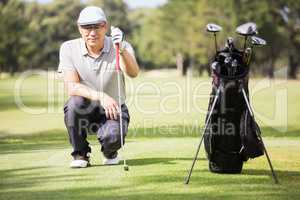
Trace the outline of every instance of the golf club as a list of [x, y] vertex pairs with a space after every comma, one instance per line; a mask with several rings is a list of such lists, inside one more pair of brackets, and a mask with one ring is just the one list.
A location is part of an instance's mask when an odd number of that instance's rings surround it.
[[246, 48], [246, 49], [243, 55], [243, 60], [246, 65], [249, 66], [252, 54], [252, 48], [248, 48], [250, 47]]
[[254, 47], [255, 46], [259, 47], [263, 46], [267, 44], [265, 40], [256, 36], [251, 36], [251, 41], [250, 39], [251, 47], [251, 48], [247, 47], [244, 53], [244, 63], [245, 61], [246, 65], [249, 65], [250, 63], [251, 58], [252, 54], [252, 50]]
[[221, 31], [222, 29], [223, 28], [219, 26], [219, 25], [211, 23], [209, 23], [208, 25], [207, 23], [206, 29], [208, 32], [213, 33], [214, 33], [215, 43], [216, 54], [218, 52], [218, 48], [216, 36], [216, 33]]
[[251, 44], [254, 46], [263, 46], [267, 44], [265, 40], [259, 37], [255, 36], [251, 36]]
[[[120, 77], [122, 74], [120, 66], [120, 57], [119, 53], [120, 43], [116, 44], [116, 69], [117, 73], [118, 89], [118, 95], [119, 113], [120, 130], [121, 144], [121, 149], [124, 154], [123, 135], [123, 129], [122, 116], [122, 112], [121, 105], [122, 107], [121, 100], [121, 90]], [[126, 160], [124, 155], [123, 153], [123, 167], [125, 171], [127, 171], [129, 170], [129, 166], [126, 164]]]
[[228, 37], [226, 43], [226, 47], [228, 47], [229, 51], [232, 52], [234, 48], [234, 39], [232, 37]]
[[245, 51], [247, 43], [248, 37], [251, 36], [256, 35], [258, 33], [256, 24], [252, 22], [248, 22], [248, 23], [243, 24], [237, 27], [236, 29], [236, 33], [237, 33], [242, 36], [246, 38], [244, 38], [244, 43], [243, 52]]

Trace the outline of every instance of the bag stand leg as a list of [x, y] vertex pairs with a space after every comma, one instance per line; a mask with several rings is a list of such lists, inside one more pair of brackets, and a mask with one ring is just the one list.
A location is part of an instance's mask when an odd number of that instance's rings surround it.
[[[279, 182], [276, 175], [274, 170], [270, 159], [266, 149], [265, 145], [261, 136], [261, 133], [259, 128], [257, 127], [257, 129], [259, 131], [258, 136], [262, 143], [265, 155], [266, 155], [268, 163], [270, 167], [271, 171], [275, 184], [278, 184]], [[242, 90], [243, 96], [246, 102], [248, 110], [249, 110], [251, 117], [255, 118], [254, 117], [254, 116], [251, 106], [249, 102], [245, 91], [243, 87]], [[257, 125], [256, 123], [256, 127]]]
[[188, 184], [193, 170], [195, 164], [198, 157], [198, 156], [200, 149], [201, 146], [203, 141], [204, 135], [206, 130], [211, 117], [213, 111], [218, 98], [219, 97], [220, 87], [217, 90], [217, 91], [212, 105], [207, 119], [205, 124], [204, 129], [202, 134], [201, 139], [197, 148], [197, 150], [191, 167], [189, 171], [188, 175], [185, 180], [185, 184]]

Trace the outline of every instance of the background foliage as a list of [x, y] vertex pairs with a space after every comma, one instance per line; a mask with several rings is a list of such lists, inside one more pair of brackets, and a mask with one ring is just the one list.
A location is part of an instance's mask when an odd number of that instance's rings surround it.
[[159, 68], [177, 68], [184, 76], [189, 69], [198, 74], [209, 70], [208, 63], [214, 51], [212, 36], [205, 33], [205, 24], [213, 22], [223, 26], [223, 32], [218, 36], [219, 46], [223, 45], [227, 36], [235, 36], [237, 44], [242, 39], [234, 34], [236, 26], [249, 21], [253, 21], [258, 25], [259, 35], [267, 40], [268, 46], [262, 49], [257, 50], [255, 56], [255, 63], [252, 68], [253, 73], [274, 77], [274, 71], [281, 68], [287, 67], [288, 78], [296, 79], [300, 60], [299, 54], [300, 50], [300, 0], [264, 0], [260, 1], [242, 0], [228, 0], [224, 1], [210, 0], [191, 0], [187, 1], [175, 0], [170, 0], [165, 4], [157, 8], [149, 9], [141, 8], [132, 10], [121, 0], [90, 0], [86, 1], [74, 0], [68, 0], [62, 1], [54, 0], [46, 4], [41, 4], [35, 1], [7, 0], [1, 0], [0, 5], [0, 72], [10, 72], [13, 76], [14, 72], [30, 69], [55, 69], [58, 63], [58, 53], [60, 44], [66, 40], [79, 37], [76, 24], [76, 20], [81, 9], [88, 5], [96, 5], [102, 7], [108, 16], [111, 25], [119, 26], [126, 33], [126, 37], [135, 47], [137, 58], [141, 66], [146, 69]]

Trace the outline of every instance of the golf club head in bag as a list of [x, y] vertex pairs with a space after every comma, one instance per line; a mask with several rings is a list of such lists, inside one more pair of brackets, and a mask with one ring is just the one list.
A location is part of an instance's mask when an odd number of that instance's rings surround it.
[[256, 36], [252, 36], [251, 39], [251, 44], [254, 46], [265, 46], [267, 44], [265, 40], [261, 38]]
[[249, 36], [253, 36], [257, 34], [258, 34], [257, 28], [256, 24], [252, 22], [248, 22], [248, 23], [243, 24], [237, 27], [236, 29], [236, 33], [237, 33], [242, 36], [244, 36], [245, 40], [244, 38], [244, 42], [243, 53], [247, 47], [247, 43], [248, 39]]
[[240, 34], [238, 35], [247, 36], [252, 36], [258, 34], [257, 28], [256, 24], [252, 22], [248, 22], [248, 23], [243, 24], [237, 27], [236, 29], [236, 33]]
[[214, 78], [215, 77], [222, 78], [228, 80], [233, 80], [242, 78], [246, 76], [247, 76], [249, 69], [248, 64], [247, 66], [243, 57], [243, 53], [241, 52], [232, 45], [232, 47], [230, 48], [225, 47], [217, 53], [214, 57], [211, 67], [212, 73]]
[[222, 29], [222, 27], [218, 25], [213, 23], [210, 23], [206, 25], [206, 29], [208, 32], [217, 33], [215, 32], [220, 32]]
[[206, 25], [206, 30], [207, 32], [215, 34], [214, 35], [215, 45], [215, 50], [217, 54], [218, 51], [218, 46], [217, 42], [216, 33], [221, 31], [222, 29], [222, 27], [218, 25], [213, 23], [210, 23]]

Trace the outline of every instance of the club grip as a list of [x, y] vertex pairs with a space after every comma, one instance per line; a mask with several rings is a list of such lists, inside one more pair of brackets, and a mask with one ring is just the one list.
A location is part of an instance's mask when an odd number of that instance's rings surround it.
[[118, 42], [116, 45], [116, 69], [117, 71], [120, 70], [120, 54], [119, 53], [120, 45]]

